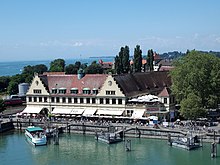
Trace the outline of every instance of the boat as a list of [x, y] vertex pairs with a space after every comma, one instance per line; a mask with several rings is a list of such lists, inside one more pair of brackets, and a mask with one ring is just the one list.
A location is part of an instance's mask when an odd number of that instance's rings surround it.
[[195, 149], [201, 147], [200, 140], [199, 142], [198, 136], [191, 136], [187, 137], [179, 137], [174, 139], [170, 139], [169, 144], [172, 146], [179, 147], [184, 149], [189, 150]]
[[39, 146], [48, 144], [47, 143], [47, 139], [46, 135], [44, 131], [41, 127], [30, 126], [25, 129], [25, 134], [27, 141], [34, 145], [35, 146]]
[[123, 141], [123, 140], [118, 134], [112, 133], [105, 133], [101, 132], [100, 134], [96, 134], [95, 139], [98, 141], [104, 142], [108, 144], [118, 143], [119, 142]]

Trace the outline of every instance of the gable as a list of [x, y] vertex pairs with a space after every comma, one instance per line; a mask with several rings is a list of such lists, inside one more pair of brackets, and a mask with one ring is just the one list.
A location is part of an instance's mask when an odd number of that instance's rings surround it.
[[[100, 92], [96, 95], [99, 96], [114, 96], [121, 97], [125, 97], [125, 96], [118, 86], [118, 85], [112, 76], [113, 75], [109, 75], [106, 79], [102, 87], [101, 88]], [[106, 94], [106, 91], [113, 91], [116, 93], [113, 95]]]
[[[27, 93], [27, 95], [39, 94], [44, 95], [49, 95], [48, 90], [47, 92], [46, 88], [41, 80], [38, 75], [35, 75], [34, 79], [33, 79], [31, 84]], [[35, 93], [34, 90], [39, 90], [42, 92], [40, 93]]]

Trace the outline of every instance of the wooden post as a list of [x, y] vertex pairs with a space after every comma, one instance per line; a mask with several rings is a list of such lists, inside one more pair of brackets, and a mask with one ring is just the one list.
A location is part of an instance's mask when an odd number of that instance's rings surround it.
[[127, 139], [125, 145], [125, 150], [127, 151], [131, 151], [131, 140]]
[[82, 125], [83, 135], [85, 135], [86, 129], [86, 125], [85, 127], [84, 122]]
[[17, 128], [19, 128], [18, 122], [18, 118], [17, 120], [17, 124], [16, 122]]
[[69, 124], [68, 129], [68, 133], [70, 133], [70, 128], [71, 126]]
[[217, 157], [217, 145], [214, 141], [211, 145], [211, 157], [213, 158]]
[[56, 128], [53, 136], [54, 136], [54, 145], [59, 145], [59, 132], [58, 128]]
[[168, 134], [168, 143], [171, 147], [172, 146], [171, 135], [172, 134]]
[[22, 129], [22, 125], [21, 120], [19, 126], [20, 124], [20, 131]]
[[214, 132], [213, 143], [211, 145], [211, 157], [213, 158], [217, 157], [217, 145], [215, 141], [216, 137], [215, 136], [215, 130]]

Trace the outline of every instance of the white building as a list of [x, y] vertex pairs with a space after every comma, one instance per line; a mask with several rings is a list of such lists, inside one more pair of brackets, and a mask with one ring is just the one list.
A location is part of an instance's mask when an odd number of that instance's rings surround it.
[[[97, 74], [75, 75], [66, 75], [61, 72], [55, 73], [49, 72], [42, 75], [35, 74], [27, 94], [27, 106], [23, 112], [24, 113], [36, 113], [72, 115], [95, 116], [112, 116], [138, 118], [142, 118], [151, 115], [155, 115], [163, 117], [169, 116], [169, 112], [174, 112], [175, 108], [174, 99], [170, 92], [169, 88], [171, 85], [171, 81], [168, 72], [149, 72], [130, 74], [115, 75], [107, 74]], [[140, 102], [130, 101], [131, 100], [149, 94], [154, 95], [159, 98], [155, 101], [144, 101]]]

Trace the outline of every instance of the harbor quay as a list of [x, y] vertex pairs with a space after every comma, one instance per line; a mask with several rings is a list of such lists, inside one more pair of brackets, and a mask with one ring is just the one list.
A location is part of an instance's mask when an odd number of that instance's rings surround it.
[[215, 127], [211, 127], [205, 128], [200, 126], [192, 127], [188, 127], [179, 125], [175, 125], [172, 127], [165, 127], [159, 124], [152, 126], [144, 124], [141, 122], [132, 122], [129, 120], [125, 120], [119, 119], [115, 120], [109, 119], [102, 119], [104, 118], [90, 120], [88, 119], [77, 118], [71, 119], [64, 118], [60, 119], [54, 119], [50, 120], [43, 118], [38, 119], [34, 118], [19, 118], [3, 118], [2, 120], [0, 129], [4, 130], [17, 129], [22, 130], [30, 126], [39, 126], [47, 130], [51, 131], [55, 129], [59, 129], [62, 133], [68, 133], [87, 134], [94, 135], [98, 132], [109, 132], [119, 134], [123, 138], [127, 137], [146, 138], [151, 138], [167, 140], [168, 136], [175, 137], [183, 137], [189, 134], [198, 136], [203, 142], [211, 142], [216, 141], [218, 144], [220, 141], [220, 131], [219, 126]]

